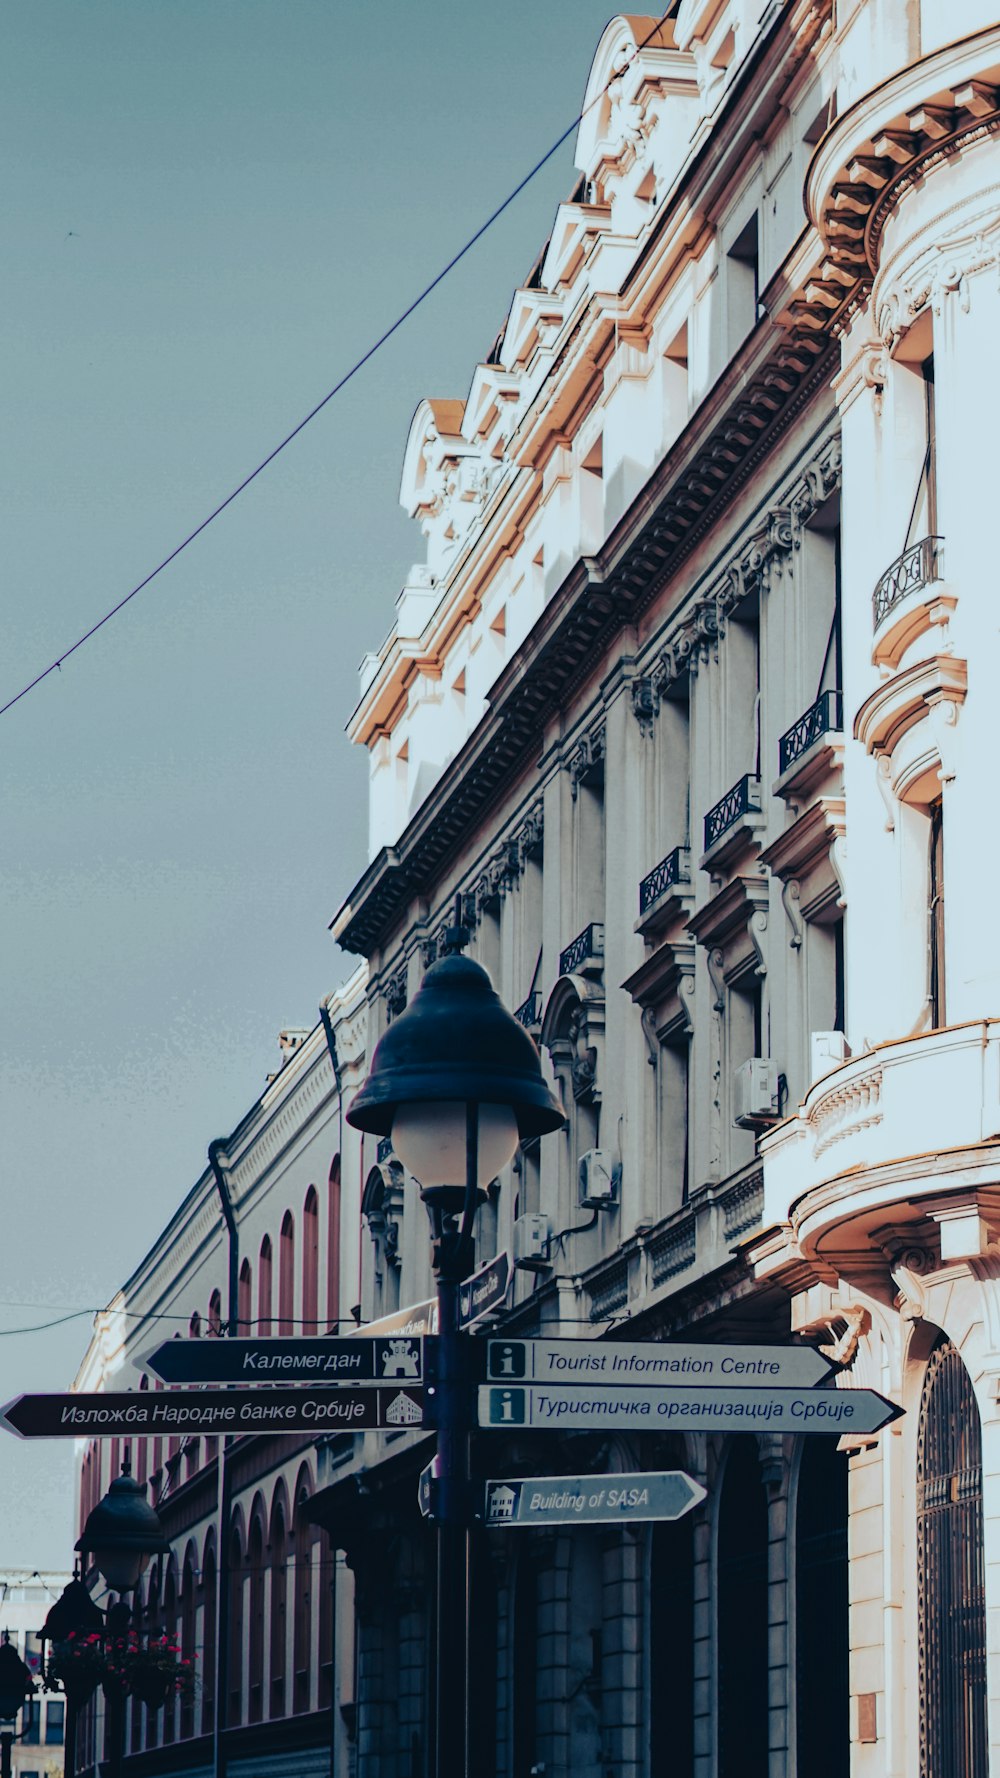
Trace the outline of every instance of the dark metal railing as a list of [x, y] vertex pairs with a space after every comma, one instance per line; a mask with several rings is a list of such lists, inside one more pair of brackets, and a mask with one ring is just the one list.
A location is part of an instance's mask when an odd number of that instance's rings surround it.
[[593, 958], [603, 958], [604, 950], [604, 925], [594, 921], [582, 931], [560, 954], [559, 969], [559, 976], [570, 974], [586, 961]]
[[811, 747], [825, 732], [842, 730], [842, 692], [832, 689], [822, 693], [816, 701], [779, 739], [779, 775], [783, 773]]
[[533, 990], [514, 1012], [513, 1017], [525, 1027], [530, 1028], [540, 1023], [541, 1014], [540, 1009], [541, 995], [539, 990]]
[[748, 773], [736, 783], [704, 817], [704, 847], [706, 851], [745, 814], [751, 812], [760, 813], [759, 794], [759, 779]]
[[380, 1139], [376, 1151], [376, 1161], [379, 1166], [390, 1158], [393, 1152], [392, 1139], [391, 1134]]
[[687, 881], [687, 849], [678, 845], [639, 883], [639, 911], [641, 917], [670, 888], [682, 881]]
[[873, 594], [873, 628], [877, 630], [895, 604], [912, 592], [940, 578], [940, 563], [943, 540], [942, 536], [932, 535], [922, 539], [904, 552], [889, 568], [878, 581]]

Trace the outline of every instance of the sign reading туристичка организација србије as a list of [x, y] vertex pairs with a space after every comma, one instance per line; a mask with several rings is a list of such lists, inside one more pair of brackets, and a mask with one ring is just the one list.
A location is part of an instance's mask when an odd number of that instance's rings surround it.
[[598, 1388], [585, 1384], [562, 1384], [555, 1386], [484, 1385], [478, 1389], [478, 1422], [481, 1428], [546, 1427], [567, 1430], [602, 1428], [643, 1430], [763, 1430], [796, 1433], [871, 1434], [895, 1418], [903, 1411], [874, 1391], [863, 1389], [818, 1389], [758, 1388], [736, 1389], [661, 1386]]

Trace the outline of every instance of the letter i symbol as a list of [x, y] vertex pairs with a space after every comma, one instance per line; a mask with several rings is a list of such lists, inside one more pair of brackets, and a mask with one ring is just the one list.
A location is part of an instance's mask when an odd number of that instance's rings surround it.
[[491, 1394], [491, 1405], [490, 1418], [492, 1423], [519, 1424], [524, 1422], [525, 1411], [524, 1390], [502, 1389], [494, 1389]]

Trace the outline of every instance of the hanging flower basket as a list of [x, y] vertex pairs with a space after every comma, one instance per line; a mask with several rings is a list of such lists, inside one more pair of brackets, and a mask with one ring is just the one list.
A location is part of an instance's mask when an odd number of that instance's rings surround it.
[[77, 1709], [87, 1702], [104, 1678], [106, 1664], [103, 1638], [100, 1634], [71, 1632], [65, 1641], [54, 1642], [51, 1646], [43, 1677], [43, 1688], [48, 1691], [61, 1691]]
[[180, 1647], [170, 1637], [150, 1635], [144, 1643], [135, 1631], [129, 1631], [125, 1637], [115, 1639], [107, 1645], [105, 1674], [103, 1680], [105, 1692], [112, 1686], [138, 1698], [151, 1709], [158, 1709], [170, 1694], [187, 1695], [193, 1690], [194, 1674], [192, 1662], [181, 1655]]

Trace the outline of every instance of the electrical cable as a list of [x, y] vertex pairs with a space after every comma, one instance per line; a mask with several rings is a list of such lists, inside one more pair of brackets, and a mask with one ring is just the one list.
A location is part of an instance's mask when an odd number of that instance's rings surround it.
[[[620, 79], [624, 68], [619, 68], [599, 94], [570, 123], [537, 162], [437, 274], [334, 385], [231, 492], [215, 506], [207, 516], [136, 585], [47, 666], [0, 707], [0, 717], [10, 710], [83, 646], [174, 561], [219, 517], [332, 401], [420, 307], [505, 212], [575, 130], [590, 110], [603, 99], [611, 84]], [[629, 60], [633, 60], [655, 35], [673, 7], [672, 0]]]

